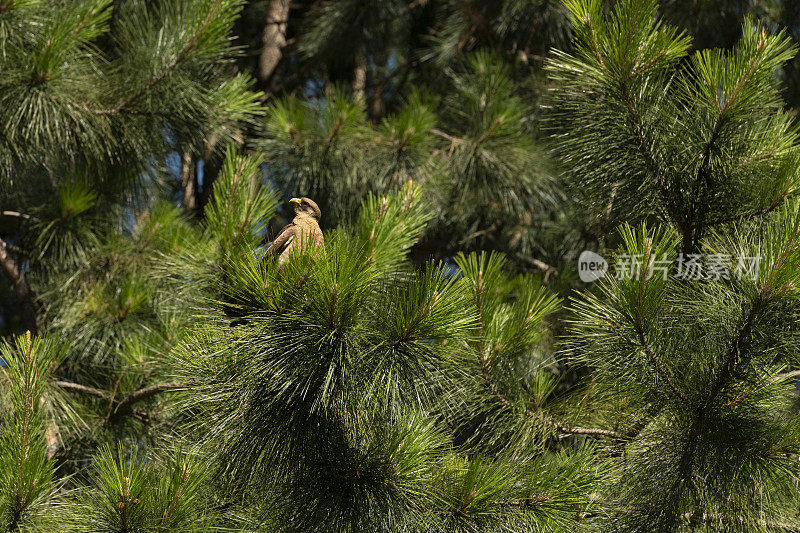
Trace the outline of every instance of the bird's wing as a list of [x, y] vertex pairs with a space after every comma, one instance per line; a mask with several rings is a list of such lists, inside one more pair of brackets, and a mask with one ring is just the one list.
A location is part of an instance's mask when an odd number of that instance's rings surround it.
[[296, 227], [294, 223], [290, 223], [283, 228], [278, 234], [265, 252], [265, 258], [283, 251], [295, 237]]
[[323, 245], [324, 243], [324, 237], [321, 229], [317, 223], [315, 223], [313, 238], [316, 245]]

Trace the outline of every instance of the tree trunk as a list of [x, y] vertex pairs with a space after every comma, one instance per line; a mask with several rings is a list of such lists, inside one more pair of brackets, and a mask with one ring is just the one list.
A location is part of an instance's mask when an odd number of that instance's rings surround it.
[[366, 79], [367, 75], [367, 60], [366, 53], [362, 45], [357, 53], [356, 58], [356, 64], [354, 72], [353, 85], [353, 93], [355, 101], [365, 102]]
[[0, 264], [6, 276], [13, 285], [18, 304], [20, 308], [23, 329], [30, 332], [35, 336], [38, 332], [37, 318], [31, 292], [24, 274], [15, 260], [11, 255], [8, 249], [8, 245], [4, 240], [0, 239]]
[[387, 77], [385, 73], [382, 73], [376, 85], [373, 96], [372, 94], [369, 110], [370, 119], [376, 122], [383, 118], [386, 113], [386, 108], [383, 93], [386, 87]]
[[286, 43], [286, 35], [290, 6], [290, 0], [272, 0], [269, 5], [267, 17], [262, 35], [262, 47], [259, 59], [258, 79], [260, 88], [265, 92], [269, 92], [270, 85], [275, 72], [283, 57], [282, 50]]
[[215, 153], [218, 138], [216, 134], [212, 132], [208, 138], [202, 155], [203, 163], [203, 183], [202, 190], [199, 197], [199, 213], [201, 217], [204, 217], [205, 208], [211, 198], [213, 191], [213, 186], [218, 176], [221, 169], [221, 160]]
[[183, 199], [182, 204], [187, 214], [193, 214], [197, 207], [198, 192], [197, 177], [194, 158], [192, 156], [192, 152], [191, 147], [185, 146], [182, 151], [181, 170], [181, 181], [183, 192]]

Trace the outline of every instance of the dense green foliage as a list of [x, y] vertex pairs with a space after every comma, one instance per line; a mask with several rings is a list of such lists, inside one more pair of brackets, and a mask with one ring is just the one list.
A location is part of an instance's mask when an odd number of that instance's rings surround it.
[[[800, 11], [793, 2], [538, 0], [301, 0], [0, 0], [0, 319], [0, 532], [284, 531], [289, 532], [800, 531], [800, 414], [796, 386], [800, 364], [800, 145], [796, 117]], [[289, 197], [310, 196], [321, 208], [325, 245], [297, 247], [280, 263], [264, 247], [289, 219]], [[606, 256], [612, 268], [594, 284], [580, 282], [577, 258], [584, 249]]]

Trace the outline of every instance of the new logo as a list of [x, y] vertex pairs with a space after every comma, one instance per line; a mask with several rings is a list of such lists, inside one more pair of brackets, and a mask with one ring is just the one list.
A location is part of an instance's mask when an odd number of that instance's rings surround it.
[[588, 283], [597, 280], [604, 276], [608, 269], [608, 264], [605, 259], [598, 254], [591, 251], [583, 251], [580, 255], [578, 261], [578, 270], [581, 281]]

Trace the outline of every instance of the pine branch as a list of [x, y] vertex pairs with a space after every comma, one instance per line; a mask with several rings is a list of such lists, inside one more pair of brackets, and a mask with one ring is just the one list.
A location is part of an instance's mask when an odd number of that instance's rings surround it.
[[590, 31], [592, 39], [591, 43], [592, 47], [593, 54], [598, 63], [604, 71], [608, 74], [610, 74], [610, 72], [602, 58], [602, 52], [600, 48], [597, 36], [597, 30], [596, 30], [593, 18], [589, 17], [586, 22], [588, 23], [588, 27]]
[[757, 162], [765, 161], [771, 158], [777, 157], [779, 155], [779, 151], [778, 147], [779, 143], [776, 139], [768, 148], [761, 149], [745, 158], [734, 167], [733, 172], [735, 172], [747, 166], [752, 163]]
[[[482, 340], [478, 345], [476, 355], [481, 368], [481, 375], [489, 391], [498, 401], [511, 410], [522, 412], [527, 416], [540, 421], [559, 433], [570, 435], [582, 435], [596, 437], [608, 437], [619, 440], [623, 440], [625, 435], [612, 430], [568, 426], [558, 422], [549, 416], [541, 412], [534, 411], [526, 407], [522, 407], [514, 403], [501, 393], [498, 387], [491, 378], [489, 370], [490, 358], [486, 352], [486, 345]], [[486, 288], [483, 279], [483, 271], [478, 273], [476, 293], [474, 300], [478, 311], [478, 316], [483, 316], [483, 302]], [[485, 325], [480, 321], [481, 336]]]
[[751, 219], [769, 214], [770, 213], [779, 207], [791, 196], [793, 191], [790, 191], [774, 199], [769, 206], [763, 208], [745, 212], [732, 216], [723, 218], [713, 222], [709, 225], [720, 225], [747, 219]]
[[498, 228], [499, 224], [499, 221], [495, 221], [492, 225], [485, 229], [476, 231], [460, 240], [458, 243], [459, 246], [462, 246], [468, 242], [479, 237], [483, 236], [487, 236]]
[[749, 334], [753, 324], [761, 305], [761, 298], [757, 298], [735, 340], [724, 359], [723, 369], [717, 377], [712, 386], [706, 398], [700, 408], [701, 412], [714, 400], [728, 380], [734, 369], [736, 360], [741, 350], [745, 340]]
[[143, 388], [133, 392], [120, 401], [111, 417], [114, 418], [123, 416], [131, 412], [134, 404], [147, 399], [160, 393], [165, 392], [186, 389], [189, 384], [176, 382], [169, 382], [154, 385]]
[[800, 370], [793, 371], [777, 374], [773, 376], [764, 383], [750, 388], [725, 404], [725, 408], [741, 402], [759, 390], [762, 390], [768, 386], [780, 381], [800, 378]]
[[448, 134], [443, 131], [436, 128], [434, 128], [429, 131], [435, 135], [445, 139], [449, 141], [454, 144], [465, 144], [468, 142], [465, 140]]
[[100, 115], [113, 115], [118, 113], [136, 101], [147, 93], [162, 81], [185, 59], [198, 43], [203, 33], [215, 18], [222, 6], [222, 2], [219, 0], [209, 12], [198, 30], [186, 44], [176, 57], [170, 62], [164, 70], [152, 79], [144, 86], [130, 95], [113, 108], [93, 110], [94, 113]]
[[[691, 405], [685, 394], [674, 382], [667, 369], [653, 351], [645, 335], [640, 309], [644, 292], [644, 287], [647, 280], [645, 276], [640, 276], [638, 285], [637, 302], [632, 325], [638, 337], [639, 343], [645, 351], [648, 359], [662, 379], [684, 404]], [[647, 238], [643, 264], [649, 264], [652, 244], [651, 240]]]
[[[694, 420], [686, 436], [687, 446], [679, 462], [680, 466], [680, 472], [669, 491], [674, 493], [678, 488], [679, 483], [685, 479], [691, 480], [691, 471], [695, 453], [698, 435], [705, 419], [707, 408], [720, 392], [733, 371], [736, 359], [746, 338], [750, 331], [761, 304], [761, 294], [759, 294], [735, 340], [724, 359], [723, 368], [711, 387], [707, 396], [695, 410]], [[698, 490], [693, 483], [694, 491]]]
[[482, 365], [482, 371], [484, 380], [491, 393], [504, 405], [513, 410], [524, 412], [528, 417], [539, 420], [559, 433], [570, 435], [582, 435], [596, 437], [608, 437], [619, 440], [624, 440], [627, 436], [612, 430], [567, 426], [558, 422], [549, 416], [541, 412], [534, 411], [526, 407], [521, 407], [512, 402], [501, 393], [496, 385], [491, 379], [486, 365]]
[[341, 113], [337, 119], [337, 120], [328, 137], [327, 142], [327, 147], [329, 147], [337, 137], [345, 121], [345, 116]]
[[7, 216], [22, 218], [26, 220], [38, 223], [42, 222], [37, 217], [27, 214], [15, 211], [6, 210], [1, 212], [0, 211], [0, 215]]
[[688, 399], [683, 391], [679, 389], [670, 376], [669, 373], [660, 360], [652, 350], [650, 345], [645, 336], [640, 323], [636, 322], [634, 324], [634, 329], [638, 335], [638, 339], [646, 354], [650, 362], [655, 368], [662, 379], [666, 382], [669, 387], [683, 402], [687, 404], [689, 403]]
[[757, 53], [750, 65], [750, 67], [745, 75], [737, 81], [732, 92], [721, 106], [719, 106], [720, 117], [726, 112], [731, 103], [735, 101], [740, 95], [747, 82], [749, 82], [764, 58], [763, 52], [764, 52], [766, 45], [766, 33], [763, 33], [757, 48]]
[[769, 382], [770, 384], [778, 381], [787, 379], [800, 378], [800, 370], [796, 370], [788, 372], [779, 374], [773, 377]]
[[31, 331], [26, 333], [26, 349], [24, 363], [28, 366], [28, 370], [24, 375], [22, 386], [22, 401], [23, 405], [22, 420], [22, 427], [18, 430], [19, 446], [17, 460], [18, 464], [14, 495], [14, 499], [11, 522], [8, 527], [9, 531], [17, 531], [22, 514], [29, 503], [29, 498], [23, 496], [22, 489], [25, 479], [25, 467], [28, 456], [32, 430], [31, 426], [35, 408], [39, 400], [34, 393], [35, 382], [34, 359], [32, 348]]
[[[714, 147], [722, 131], [722, 129], [727, 120], [727, 116], [724, 113], [724, 108], [720, 110], [720, 114], [716, 121], [713, 131], [702, 152], [700, 168], [698, 174], [698, 178], [702, 178], [703, 183], [709, 189], [711, 156]], [[688, 196], [691, 198], [691, 221], [686, 224], [692, 228], [699, 225], [702, 230], [701, 222], [695, 218], [703, 215], [705, 206], [698, 203], [698, 199], [704, 196], [700, 191], [696, 190]], [[689, 249], [693, 249], [693, 242], [689, 242]], [[695, 239], [693, 234], [692, 239]]]
[[[741, 351], [742, 346], [751, 329], [762, 303], [762, 296], [765, 290], [770, 285], [768, 282], [757, 297], [751, 308], [745, 321], [732, 345], [724, 358], [723, 368], [711, 387], [708, 394], [701, 404], [695, 410], [695, 416], [686, 438], [688, 445], [680, 460], [680, 474], [673, 484], [671, 491], [674, 492], [682, 479], [691, 479], [691, 470], [699, 432], [705, 419], [706, 410], [721, 391], [728, 379], [732, 375], [737, 357]], [[775, 265], [771, 270], [769, 278], [775, 270]]]
[[119, 403], [114, 396], [106, 392], [96, 388], [62, 380], [58, 380], [50, 382], [54, 385], [65, 390], [68, 390], [96, 397], [102, 399], [111, 404]]
[[[703, 513], [697, 511], [693, 512], [688, 512], [681, 515], [686, 521], [699, 520], [710, 523], [722, 523], [722, 524], [734, 522], [742, 524], [746, 524], [749, 522], [745, 517], [737, 516], [732, 517], [721, 513]], [[795, 532], [800, 531], [800, 527], [796, 524], [774, 521], [763, 519], [759, 519], [755, 522], [760, 526], [765, 528], [776, 529]]]
[[488, 138], [492, 136], [497, 129], [503, 122], [503, 116], [498, 116], [500, 117], [495, 118], [487, 130], [479, 137], [475, 143], [476, 146], [484, 143]]
[[558, 275], [558, 270], [554, 267], [542, 261], [532, 257], [527, 256], [519, 252], [515, 253], [515, 257], [535, 267], [540, 270], [544, 271], [549, 274]]
[[628, 115], [628, 121], [631, 128], [637, 139], [637, 147], [645, 162], [646, 167], [651, 176], [657, 180], [661, 196], [673, 220], [686, 238], [687, 234], [691, 243], [692, 229], [687, 227], [685, 221], [681, 215], [675, 202], [668, 190], [661, 174], [654, 156], [650, 149], [642, 131], [643, 127], [641, 122], [641, 118], [637, 112], [633, 101], [630, 95], [629, 88], [625, 83], [622, 87], [622, 97], [625, 104]]
[[709, 394], [700, 409], [700, 412], [711, 403], [719, 393], [727, 381], [728, 377], [733, 373], [737, 356], [741, 353], [742, 347], [753, 326], [754, 321], [766, 299], [775, 295], [773, 284], [775, 274], [785, 266], [790, 254], [794, 249], [800, 236], [800, 225], [795, 230], [779, 258], [772, 266], [765, 282], [752, 305], [747, 317], [735, 340], [724, 359], [723, 368], [710, 390]]
[[237, 198], [236, 191], [242, 179], [246, 163], [246, 159], [240, 159], [235, 168], [231, 181], [231, 189], [226, 198], [226, 206], [222, 213], [223, 215], [223, 225], [227, 227], [229, 223], [228, 220], [233, 212], [233, 204]]
[[180, 484], [174, 495], [168, 508], [165, 512], [164, 516], [160, 524], [161, 527], [167, 527], [169, 519], [177, 507], [183, 495], [184, 489], [190, 473], [189, 467], [188, 466], [183, 469]]
[[[644, 410], [645, 411], [644, 415], [634, 422], [624, 434], [626, 441], [630, 441], [637, 437], [662, 410], [662, 406], [654, 403], [649, 403]], [[624, 449], [623, 447], [619, 447], [620, 454]]]
[[146, 412], [134, 409], [133, 405], [138, 402], [142, 401], [162, 392], [172, 391], [187, 388], [187, 384], [171, 382], [158, 384], [143, 388], [133, 392], [121, 400], [118, 400], [115, 396], [96, 388], [62, 380], [57, 380], [50, 383], [62, 389], [80, 393], [99, 398], [109, 403], [113, 408], [109, 416], [110, 421], [129, 414], [135, 418], [143, 422], [149, 421], [150, 417]]

